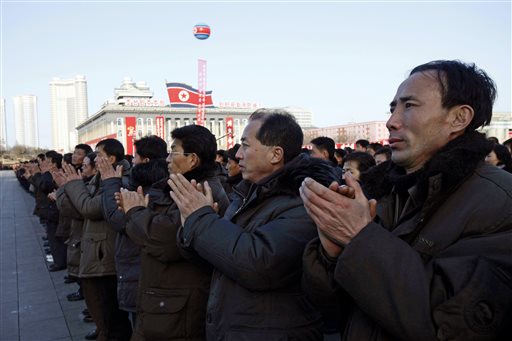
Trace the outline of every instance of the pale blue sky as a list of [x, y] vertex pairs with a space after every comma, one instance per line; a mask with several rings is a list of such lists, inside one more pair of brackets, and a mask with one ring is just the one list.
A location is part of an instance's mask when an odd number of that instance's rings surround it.
[[[252, 101], [268, 106], [299, 106], [313, 111], [315, 126], [325, 126], [357, 121], [386, 120], [389, 103], [399, 85], [414, 66], [435, 59], [458, 59], [475, 63], [488, 72], [498, 85], [498, 97], [494, 111], [511, 111], [511, 39], [511, 2], [365, 2], [253, 3], [100, 2], [9, 2], [1, 0], [1, 96], [6, 98], [8, 141], [11, 146], [14, 141], [13, 96], [24, 94], [38, 95], [40, 145], [51, 147], [49, 83], [53, 77], [71, 78], [78, 74], [85, 75], [88, 81], [89, 115], [96, 113], [104, 101], [113, 97], [113, 89], [121, 84], [124, 77], [130, 77], [135, 81], [146, 81], [157, 99], [164, 99], [168, 103], [164, 81], [183, 82], [197, 87], [197, 58], [208, 60], [208, 90], [213, 90], [214, 105], [224, 101]], [[192, 28], [197, 23], [208, 23], [213, 33], [207, 41], [194, 39]]]

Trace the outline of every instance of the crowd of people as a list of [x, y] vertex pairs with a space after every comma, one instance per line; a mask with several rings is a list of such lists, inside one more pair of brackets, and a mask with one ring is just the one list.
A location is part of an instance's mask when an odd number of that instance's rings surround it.
[[51, 150], [15, 168], [20, 184], [35, 196], [35, 212], [47, 233], [49, 271], [66, 271], [65, 283], [78, 283], [79, 290], [68, 295], [69, 301], [85, 299], [84, 320], [96, 324], [86, 339], [109, 340], [316, 340], [333, 337], [344, 340], [476, 340], [509, 339], [512, 335], [512, 140], [502, 143], [475, 131], [490, 121], [497, 88], [485, 72], [473, 65], [455, 61], [436, 61], [417, 66], [400, 86], [390, 104], [389, 146], [359, 139], [354, 148], [336, 149], [333, 139], [321, 136], [311, 141], [312, 149], [303, 149], [303, 132], [292, 115], [281, 109], [257, 109], [251, 116], [239, 143], [227, 151], [217, 150], [215, 135], [202, 126], [191, 125], [173, 129], [171, 146], [155, 135], [136, 140], [133, 160], [127, 158], [122, 144], [116, 139], [101, 140], [94, 148], [79, 143], [72, 154], [63, 155]]

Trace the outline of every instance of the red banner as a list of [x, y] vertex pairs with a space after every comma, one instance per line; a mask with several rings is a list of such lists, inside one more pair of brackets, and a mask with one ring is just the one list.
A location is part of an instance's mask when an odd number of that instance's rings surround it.
[[157, 116], [155, 117], [156, 127], [156, 136], [157, 136], [165, 140], [164, 117], [165, 116]]
[[131, 155], [135, 154], [134, 153], [134, 144], [136, 137], [136, 118], [134, 117], [125, 117], [126, 137], [126, 154]]
[[198, 62], [198, 102], [196, 116], [196, 124], [203, 126], [205, 125], [205, 114], [206, 92], [206, 60], [199, 59]]
[[234, 122], [233, 117], [226, 117], [226, 125], [227, 145], [227, 149], [233, 148], [234, 144], [234, 139], [233, 135], [234, 131], [234, 125], [233, 127]]

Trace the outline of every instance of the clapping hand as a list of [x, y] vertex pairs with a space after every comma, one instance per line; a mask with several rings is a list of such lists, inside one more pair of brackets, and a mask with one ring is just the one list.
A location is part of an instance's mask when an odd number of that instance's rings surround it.
[[143, 190], [141, 186], [139, 186], [136, 191], [129, 191], [125, 188], [121, 188], [121, 191], [115, 193], [115, 198], [118, 205], [119, 209], [126, 213], [127, 212], [134, 207], [140, 206], [147, 207], [149, 202], [149, 195], [144, 195]]
[[114, 169], [112, 165], [108, 160], [107, 158], [98, 156], [95, 161], [96, 161], [96, 166], [101, 175], [101, 179], [104, 180], [111, 178], [118, 177], [116, 178], [121, 178], [123, 173], [123, 167], [122, 165], [118, 165], [114, 171]]

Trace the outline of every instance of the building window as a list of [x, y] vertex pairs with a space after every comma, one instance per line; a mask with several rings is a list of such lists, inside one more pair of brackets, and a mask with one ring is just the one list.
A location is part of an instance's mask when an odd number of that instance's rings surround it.
[[122, 126], [123, 124], [123, 118], [117, 118], [116, 122], [117, 120], [117, 126]]

